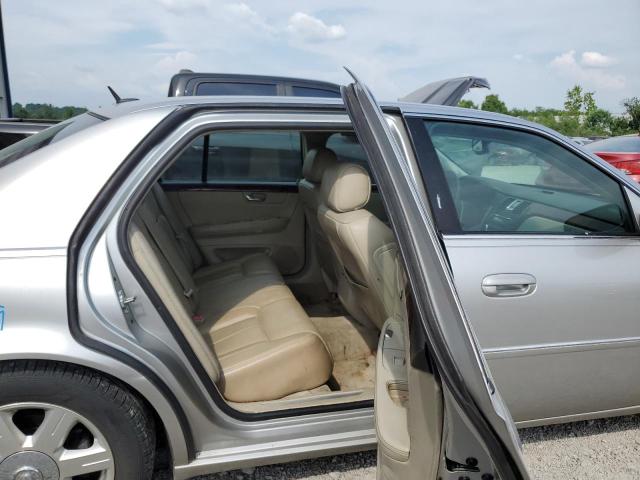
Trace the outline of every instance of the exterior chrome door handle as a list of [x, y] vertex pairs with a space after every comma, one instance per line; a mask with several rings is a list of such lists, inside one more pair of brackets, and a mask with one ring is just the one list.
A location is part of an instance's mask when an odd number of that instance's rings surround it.
[[244, 193], [244, 197], [247, 201], [254, 202], [264, 202], [266, 199], [266, 195], [265, 193], [253, 192], [246, 192], [248, 193]]
[[528, 274], [514, 273], [508, 274], [493, 274], [484, 277], [482, 281], [482, 290], [485, 295], [491, 297], [516, 297], [529, 295], [533, 293], [537, 286], [536, 278], [532, 275]]

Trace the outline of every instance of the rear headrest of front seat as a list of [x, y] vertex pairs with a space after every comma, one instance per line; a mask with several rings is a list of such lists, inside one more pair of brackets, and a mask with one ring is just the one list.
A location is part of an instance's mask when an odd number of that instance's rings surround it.
[[323, 200], [327, 207], [336, 212], [341, 213], [357, 210], [363, 208], [369, 201], [371, 189], [371, 184], [369, 174], [362, 166], [351, 163], [344, 163], [331, 166], [325, 172], [322, 178], [321, 190]]
[[327, 168], [337, 163], [337, 159], [336, 155], [332, 150], [322, 147], [324, 148], [313, 149], [308, 152], [304, 160], [302, 172], [303, 177], [307, 180], [314, 183], [320, 183], [324, 173]]

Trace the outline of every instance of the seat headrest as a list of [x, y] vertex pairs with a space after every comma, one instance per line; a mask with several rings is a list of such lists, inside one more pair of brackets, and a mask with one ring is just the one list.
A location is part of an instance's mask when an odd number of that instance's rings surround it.
[[335, 164], [337, 161], [336, 154], [331, 150], [323, 147], [323, 148], [312, 149], [307, 154], [304, 160], [302, 172], [303, 177], [307, 180], [314, 183], [320, 183], [322, 179], [323, 174], [328, 167]]
[[362, 166], [351, 163], [342, 163], [333, 165], [326, 170], [323, 175], [321, 187], [322, 196], [325, 203], [330, 209], [336, 212], [341, 213], [357, 210], [363, 207], [368, 203], [371, 190], [371, 186], [369, 174]]

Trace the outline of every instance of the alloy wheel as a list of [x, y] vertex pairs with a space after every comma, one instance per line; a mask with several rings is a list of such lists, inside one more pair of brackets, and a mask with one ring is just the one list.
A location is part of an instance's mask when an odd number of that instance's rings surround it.
[[112, 452], [105, 438], [93, 423], [78, 413], [63, 407], [46, 403], [31, 402], [29, 403], [17, 403], [0, 406], [0, 478], [10, 480], [113, 480], [115, 467]]

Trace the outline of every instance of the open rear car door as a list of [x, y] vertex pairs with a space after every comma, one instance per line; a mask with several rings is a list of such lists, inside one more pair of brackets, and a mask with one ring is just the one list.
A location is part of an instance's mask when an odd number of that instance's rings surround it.
[[378, 447], [378, 479], [429, 479], [458, 480], [529, 479], [521, 454], [519, 437], [513, 421], [494, 384], [471, 327], [464, 314], [453, 283], [452, 275], [434, 226], [421, 180], [413, 176], [409, 161], [383, 113], [368, 89], [354, 77], [355, 82], [342, 88], [342, 96], [360, 142], [366, 151], [399, 244], [398, 262], [407, 270], [394, 280], [402, 285], [398, 306], [384, 326], [378, 348], [375, 399], [375, 415]]

